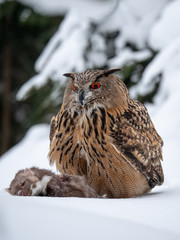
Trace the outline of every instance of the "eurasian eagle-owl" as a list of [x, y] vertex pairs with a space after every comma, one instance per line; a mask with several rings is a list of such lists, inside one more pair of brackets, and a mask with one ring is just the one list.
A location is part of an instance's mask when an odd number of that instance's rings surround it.
[[55, 162], [57, 169], [61, 172], [76, 175], [85, 175], [90, 186], [94, 188], [99, 195], [106, 195], [110, 198], [122, 198], [138, 196], [148, 192], [156, 185], [161, 185], [164, 180], [163, 171], [161, 166], [163, 141], [156, 131], [152, 122], [144, 105], [137, 101], [130, 99], [128, 91], [124, 83], [113, 73], [121, 69], [112, 69], [108, 70], [90, 70], [80, 73], [70, 73], [64, 74], [69, 79], [64, 96], [62, 106], [59, 113], [51, 119], [50, 134], [50, 150], [48, 155], [51, 164]]

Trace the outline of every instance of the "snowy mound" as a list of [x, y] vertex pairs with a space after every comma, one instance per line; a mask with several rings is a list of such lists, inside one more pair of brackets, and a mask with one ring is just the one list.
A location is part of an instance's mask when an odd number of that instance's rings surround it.
[[85, 240], [100, 239], [107, 240], [111, 239], [115, 240], [124, 239], [142, 239], [152, 240], [150, 239], [178, 240], [180, 236], [179, 223], [179, 213], [180, 187], [166, 189], [165, 188], [158, 192], [141, 198], [133, 199], [120, 199], [112, 200], [96, 199], [64, 198], [20, 197], [10, 197], [5, 194], [0, 196], [0, 207], [2, 224], [0, 234], [1, 239], [6, 240], [21, 240], [42, 239], [46, 240], [53, 239], [76, 239]]

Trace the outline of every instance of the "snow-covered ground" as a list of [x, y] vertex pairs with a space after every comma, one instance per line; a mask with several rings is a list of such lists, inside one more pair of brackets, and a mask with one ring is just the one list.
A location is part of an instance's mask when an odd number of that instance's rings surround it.
[[172, 187], [163, 187], [157, 191], [144, 197], [133, 199], [117, 199], [113, 200], [97, 199], [64, 198], [22, 197], [15, 197], [9, 196], [5, 193], [1, 193], [0, 202], [0, 206], [1, 216], [0, 214], [1, 233], [0, 237], [4, 240], [13, 240], [52, 239], [77, 239], [84, 240], [101, 239], [105, 240], [114, 239], [138, 239], [142, 240], [161, 239], [165, 240], [174, 239], [178, 240], [180, 236], [179, 221], [179, 214], [180, 186]]
[[[163, 164], [165, 176], [165, 182], [162, 187], [157, 187], [150, 193], [145, 196], [132, 199], [95, 199], [28, 197], [17, 197], [11, 196], [3, 189], [7, 187], [14, 176], [19, 169], [29, 167], [34, 165], [39, 167], [50, 168], [47, 159], [49, 140], [49, 126], [44, 124], [35, 126], [30, 129], [23, 140], [0, 158], [0, 239], [6, 240], [37, 239], [134, 239], [180, 239], [180, 129], [180, 36], [180, 20], [179, 16], [180, 0], [169, 1], [165, 0], [154, 1], [142, 0], [127, 0], [121, 2], [111, 20], [111, 25], [106, 22], [102, 27], [107, 29], [113, 27], [122, 29], [122, 35], [117, 40], [117, 46], [119, 53], [108, 63], [113, 66], [135, 59], [147, 58], [150, 53], [145, 47], [147, 43], [153, 49], [159, 52], [145, 70], [141, 80], [136, 87], [130, 90], [131, 96], [135, 97], [139, 93], [148, 93], [154, 86], [153, 78], [161, 74], [162, 81], [153, 105], [147, 105], [149, 112], [157, 130], [164, 140], [163, 155], [164, 159]], [[88, 29], [89, 17], [93, 18], [96, 14], [101, 1], [96, 1], [94, 15], [82, 16], [77, 14], [77, 7], [74, 12], [67, 3], [63, 5], [68, 13], [64, 21], [36, 63], [36, 68], [39, 74], [24, 85], [19, 93], [19, 98], [23, 97], [32, 85], [39, 86], [45, 82], [47, 77], [53, 73], [55, 78], [61, 71], [66, 72], [68, 67], [76, 66], [80, 70], [83, 66], [81, 55], [86, 39], [85, 35]], [[123, 47], [125, 41], [132, 38], [139, 47], [139, 51], [133, 52]], [[74, 55], [69, 63], [68, 60], [71, 52], [65, 40], [69, 33], [69, 42], [73, 41]], [[32, 6], [41, 7], [38, 3], [42, 1], [31, 1]], [[43, 4], [41, 11], [48, 10], [49, 4]], [[55, 2], [59, 5], [61, 1], [54, 1], [51, 6], [52, 11]], [[105, 17], [109, 0], [104, 6]], [[81, 40], [77, 40], [81, 32], [83, 36]], [[64, 62], [59, 58], [63, 52]], [[76, 45], [76, 41], [80, 41], [81, 46]], [[102, 41], [100, 48], [104, 49]], [[118, 16], [122, 17], [117, 22]], [[93, 1], [85, 1], [89, 4]], [[20, 0], [26, 2], [31, 0]], [[84, 2], [79, 0], [83, 6]], [[78, 11], [81, 12], [81, 6]]]

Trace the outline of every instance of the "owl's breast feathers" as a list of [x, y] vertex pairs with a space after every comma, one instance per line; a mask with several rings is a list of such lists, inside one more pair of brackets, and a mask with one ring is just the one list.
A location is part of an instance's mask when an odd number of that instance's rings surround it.
[[143, 194], [148, 191], [156, 185], [162, 184], [164, 178], [160, 160], [162, 160], [162, 154], [161, 150], [163, 143], [160, 137], [156, 131], [151, 121], [146, 109], [141, 103], [130, 100], [127, 109], [122, 109], [114, 108], [106, 109], [102, 106], [97, 106], [89, 110], [85, 113], [79, 113], [70, 109], [67, 110], [62, 107], [61, 111], [57, 116], [52, 118], [50, 130], [50, 145], [49, 158], [51, 163], [56, 162], [56, 166], [59, 171], [86, 176], [89, 184], [96, 189], [99, 194], [109, 194], [110, 197], [129, 197]]

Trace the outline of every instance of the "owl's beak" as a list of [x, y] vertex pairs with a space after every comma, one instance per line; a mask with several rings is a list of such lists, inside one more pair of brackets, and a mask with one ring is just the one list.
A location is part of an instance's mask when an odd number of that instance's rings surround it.
[[79, 93], [79, 100], [82, 106], [84, 103], [84, 94], [85, 96], [84, 90], [81, 90]]

